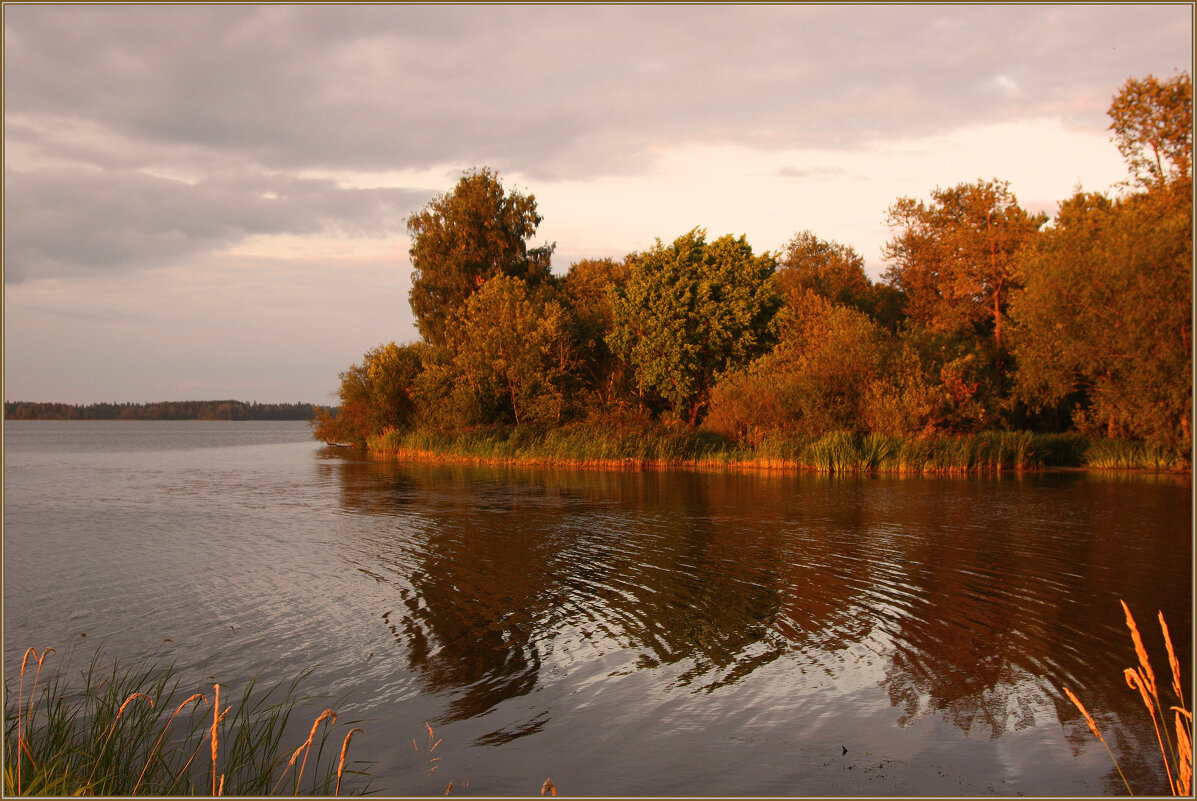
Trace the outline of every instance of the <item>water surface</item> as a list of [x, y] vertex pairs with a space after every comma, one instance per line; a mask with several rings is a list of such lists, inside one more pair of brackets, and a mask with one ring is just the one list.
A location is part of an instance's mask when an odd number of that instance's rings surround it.
[[[113, 655], [156, 655], [173, 662], [199, 690], [210, 677], [234, 688], [255, 672], [284, 679], [314, 664], [313, 688], [332, 697], [350, 693], [341, 713], [367, 719], [351, 753], [372, 761], [386, 795], [437, 794], [452, 780], [455, 794], [535, 794], [546, 777], [570, 795], [1093, 795], [1123, 791], [1108, 755], [1058, 688], [1068, 685], [1087, 701], [1138, 793], [1166, 790], [1149, 721], [1120, 674], [1135, 658], [1117, 600], [1125, 598], [1140, 621], [1162, 677], [1167, 665], [1153, 617], [1163, 609], [1183, 664], [1191, 664], [1191, 484], [1188, 478], [1055, 473], [997, 478], [834, 478], [809, 474], [575, 471], [384, 463], [317, 446], [302, 422], [7, 422], [4, 428], [4, 663], [10, 676], [26, 645], [53, 646], [63, 658], [86, 661], [100, 642]], [[437, 773], [424, 774], [425, 720], [443, 740]]]

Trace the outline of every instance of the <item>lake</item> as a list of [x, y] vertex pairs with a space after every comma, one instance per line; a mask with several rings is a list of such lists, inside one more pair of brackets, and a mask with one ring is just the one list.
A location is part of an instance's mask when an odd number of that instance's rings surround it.
[[[1188, 477], [1063, 472], [972, 478], [837, 477], [772, 472], [590, 471], [379, 462], [314, 443], [304, 422], [17, 421], [4, 425], [4, 661], [11, 678], [26, 646], [56, 648], [49, 662], [85, 663], [100, 644], [110, 656], [155, 657], [176, 663], [189, 694], [219, 681], [236, 694], [252, 674], [282, 680], [315, 665], [307, 689], [348, 700], [338, 708], [344, 718], [365, 718], [350, 757], [371, 760], [383, 795], [440, 794], [451, 780], [455, 795], [535, 795], [548, 777], [563, 795], [1093, 795], [1125, 792], [1109, 756], [1061, 691], [1068, 685], [1092, 711], [1137, 793], [1162, 793], [1167, 787], [1150, 719], [1121, 673], [1136, 660], [1118, 600], [1125, 599], [1139, 621], [1162, 688], [1170, 682], [1155, 612], [1166, 616], [1189, 687], [1192, 646], [1192, 485]], [[441, 740], [439, 769], [429, 777], [411, 741], [427, 742], [426, 721]]]

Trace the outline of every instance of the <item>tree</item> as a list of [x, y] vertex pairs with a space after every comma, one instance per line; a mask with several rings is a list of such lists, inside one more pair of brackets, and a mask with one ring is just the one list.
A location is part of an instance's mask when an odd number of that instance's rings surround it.
[[1082, 429], [1112, 437], [1136, 437], [1183, 454], [1190, 453], [1192, 402], [1192, 248], [1191, 203], [1172, 190], [1160, 189], [1113, 201], [1103, 195], [1080, 193], [1061, 204], [1056, 219], [1024, 266], [1024, 289], [1011, 308], [1016, 327], [1017, 390], [1033, 409], [1067, 401], [1075, 406], [1074, 419]]
[[475, 291], [490, 278], [501, 274], [519, 278], [534, 286], [550, 278], [550, 260], [554, 244], [529, 249], [528, 242], [543, 219], [538, 213], [534, 196], [513, 191], [506, 194], [496, 174], [487, 167], [465, 173], [451, 193], [437, 196], [425, 209], [409, 218], [407, 224], [412, 240], [410, 255], [413, 268], [410, 301], [420, 333], [426, 342], [438, 347], [445, 345], [446, 326]]
[[785, 245], [779, 259], [777, 278], [778, 292], [788, 301], [799, 299], [807, 291], [811, 291], [828, 300], [872, 314], [875, 304], [873, 286], [866, 273], [863, 259], [853, 248], [838, 243], [821, 240], [809, 230], [797, 234]]
[[941, 331], [972, 330], [991, 338], [1000, 354], [1008, 301], [1016, 286], [1018, 255], [1046, 220], [1045, 214], [1030, 215], [1020, 207], [1007, 182], [994, 181], [959, 184], [954, 188], [933, 190], [931, 205], [909, 197], [899, 199], [888, 211], [888, 224], [899, 232], [885, 247], [885, 257], [892, 262], [884, 277], [907, 295], [909, 318], [918, 325]]
[[442, 406], [434, 413], [447, 428], [477, 423], [509, 422], [518, 425], [529, 422], [561, 422], [565, 408], [564, 383], [575, 359], [566, 314], [559, 303], [534, 290], [519, 278], [499, 274], [486, 282], [467, 301], [448, 332], [446, 346], [440, 360], [429, 366], [423, 385], [427, 406]]
[[636, 258], [633, 254], [620, 261], [608, 258], [598, 259], [584, 259], [574, 263], [560, 283], [560, 296], [571, 318], [573, 338], [577, 351], [577, 371], [583, 394], [582, 403], [592, 414], [622, 404], [628, 397], [629, 366], [613, 354], [607, 340], [614, 327], [614, 310], [611, 293], [626, 284], [630, 263]]
[[406, 431], [415, 423], [417, 412], [414, 390], [426, 356], [426, 347], [419, 343], [398, 346], [392, 342], [367, 351], [360, 364], [354, 364], [340, 375], [341, 383], [338, 393], [340, 404], [335, 417], [326, 409], [318, 409], [314, 422], [314, 437], [330, 443], [348, 443], [363, 448], [369, 438], [389, 428]]
[[885, 331], [863, 311], [831, 301], [809, 289], [778, 313], [779, 340], [776, 347], [744, 369], [729, 374], [715, 386], [705, 426], [720, 433], [758, 445], [766, 434], [782, 432], [815, 436], [831, 431], [862, 430], [863, 407], [869, 386], [878, 378], [889, 346]]
[[1192, 91], [1190, 74], [1183, 72], [1164, 82], [1151, 75], [1143, 79], [1128, 79], [1113, 100], [1108, 112], [1115, 141], [1136, 181], [1143, 187], [1162, 186], [1171, 182], [1186, 184], [1190, 181], [1192, 154]]
[[1016, 325], [1017, 391], [1032, 408], [1071, 405], [1075, 424], [1084, 432], [1141, 439], [1191, 459], [1192, 379], [1192, 288], [1191, 83], [1187, 72], [1163, 83], [1151, 76], [1126, 81], [1109, 109], [1114, 137], [1141, 191], [1113, 200], [1101, 194], [1079, 192], [1061, 204], [1056, 219], [1027, 257], [1022, 278], [1025, 288], [1010, 310]]
[[613, 351], [632, 367], [640, 391], [657, 393], [671, 406], [674, 414], [695, 427], [706, 407], [715, 378], [763, 353], [772, 342], [772, 319], [781, 302], [772, 285], [776, 264], [770, 253], [755, 256], [745, 238], [726, 235], [708, 245], [705, 230], [696, 228], [665, 247], [658, 239], [655, 246], [632, 261], [625, 286], [611, 291], [615, 325], [608, 339]]

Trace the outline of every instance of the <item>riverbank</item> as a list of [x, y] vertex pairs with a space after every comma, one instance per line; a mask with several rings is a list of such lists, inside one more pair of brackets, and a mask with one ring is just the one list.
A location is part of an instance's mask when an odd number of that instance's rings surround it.
[[488, 427], [450, 433], [421, 430], [402, 432], [392, 429], [368, 439], [365, 449], [376, 458], [431, 462], [554, 466], [583, 469], [628, 469], [691, 468], [813, 471], [834, 474], [890, 473], [907, 474], [962, 474], [1064, 468], [1140, 470], [1188, 473], [1192, 467], [1184, 458], [1135, 442], [1086, 438], [1079, 435], [997, 431], [965, 435], [931, 435], [918, 438], [835, 432], [816, 438], [772, 436], [752, 445], [732, 442], [713, 432], [669, 427], [602, 427], [576, 425], [559, 427]]

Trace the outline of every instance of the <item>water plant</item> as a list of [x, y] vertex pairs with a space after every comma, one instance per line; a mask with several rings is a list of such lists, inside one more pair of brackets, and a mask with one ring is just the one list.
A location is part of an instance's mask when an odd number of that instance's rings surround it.
[[[1191, 730], [1193, 718], [1184, 701], [1180, 668], [1163, 614], [1159, 613], [1158, 618], [1166, 647], [1172, 682], [1171, 687], [1177, 701], [1164, 710], [1154, 672], [1137, 625], [1126, 603], [1122, 601], [1126, 624], [1130, 631], [1139, 665], [1124, 669], [1124, 677], [1128, 687], [1137, 691], [1151, 718], [1159, 746], [1170, 789], [1175, 796], [1189, 796], [1192, 789], [1193, 759]], [[1074, 693], [1066, 687], [1061, 689], [1082, 714], [1091, 731], [1106, 748], [1129, 794], [1134, 794], [1122, 769], [1092, 716]], [[1168, 712], [1172, 713], [1174, 732], [1169, 731]]]
[[[6, 795], [268, 795], [285, 788], [290, 794], [340, 795], [347, 776], [346, 792], [368, 793], [370, 778], [360, 762], [345, 764], [350, 739], [362, 729], [350, 726], [336, 760], [326, 751], [337, 715], [327, 708], [314, 721], [306, 740], [295, 749], [283, 748], [283, 738], [292, 732], [287, 726], [297, 706], [317, 699], [299, 695], [298, 685], [311, 671], [260, 693], [251, 678], [237, 702], [221, 704], [221, 684], [213, 684], [210, 712], [208, 695], [196, 692], [179, 701], [179, 682], [174, 667], [150, 663], [127, 668], [118, 662], [101, 671], [98, 650], [77, 686], [60, 670], [42, 684], [42, 665], [53, 650], [28, 648], [22, 660], [16, 698], [6, 688], [5, 719], [4, 790]], [[29, 694], [25, 693], [27, 671], [33, 673]], [[304, 782], [310, 756], [315, 770]]]

